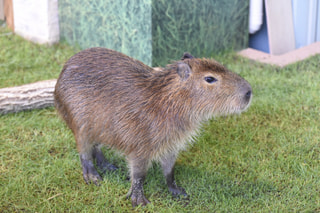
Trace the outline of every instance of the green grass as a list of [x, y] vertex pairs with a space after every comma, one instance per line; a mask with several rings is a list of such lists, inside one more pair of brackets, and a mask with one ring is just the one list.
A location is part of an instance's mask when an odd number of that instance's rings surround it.
[[4, 28], [0, 28], [0, 73], [1, 71], [0, 80], [0, 88], [12, 86], [15, 86], [42, 80], [57, 78], [65, 61], [75, 53], [78, 49], [62, 44], [54, 45], [49, 47], [46, 45], [36, 45], [23, 39], [20, 37], [11, 35], [11, 32]]
[[[320, 212], [320, 98], [320, 59], [319, 55], [287, 67], [281, 68], [261, 64], [238, 57], [235, 53], [225, 53], [214, 57], [230, 69], [240, 74], [250, 82], [253, 88], [254, 96], [252, 104], [248, 111], [238, 116], [212, 119], [204, 128], [203, 133], [192, 147], [180, 155], [176, 165], [176, 177], [179, 184], [184, 187], [190, 196], [189, 200], [172, 198], [165, 186], [165, 182], [157, 164], [149, 170], [145, 187], [146, 196], [153, 203], [144, 208], [132, 209], [130, 201], [126, 200], [125, 196], [130, 186], [127, 176], [128, 171], [123, 157], [107, 150], [105, 152], [120, 169], [114, 173], [105, 175], [102, 186], [86, 185], [82, 179], [81, 168], [72, 134], [57, 116], [53, 108], [18, 113], [0, 116], [0, 212], [137, 212], [141, 211], [152, 212]], [[65, 45], [48, 47], [31, 44], [16, 36], [0, 36], [0, 69], [1, 87], [10, 86], [57, 77], [63, 63], [74, 53], [73, 49]]]

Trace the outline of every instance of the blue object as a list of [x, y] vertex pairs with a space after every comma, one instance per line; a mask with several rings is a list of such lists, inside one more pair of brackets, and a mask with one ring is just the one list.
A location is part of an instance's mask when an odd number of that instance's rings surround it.
[[266, 19], [265, 7], [264, 6], [263, 13], [264, 11], [263, 18], [263, 23], [261, 29], [254, 34], [250, 34], [249, 37], [249, 47], [255, 49], [268, 53], [270, 53], [268, 38], [267, 20]]
[[320, 40], [320, 4], [320, 0], [312, 0], [306, 1], [296, 0], [292, 0], [293, 16], [294, 30], [295, 34], [296, 48], [299, 48], [310, 44]]

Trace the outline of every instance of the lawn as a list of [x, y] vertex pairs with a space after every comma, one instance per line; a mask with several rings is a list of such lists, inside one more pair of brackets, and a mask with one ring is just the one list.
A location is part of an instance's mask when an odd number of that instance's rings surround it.
[[[233, 51], [212, 56], [230, 69], [238, 73], [250, 82], [253, 88], [254, 96], [251, 107], [239, 116], [215, 118], [205, 125], [196, 143], [186, 151], [181, 153], [176, 164], [176, 177], [179, 184], [184, 187], [189, 195], [189, 199], [176, 199], [169, 195], [165, 182], [158, 165], [154, 164], [149, 171], [145, 186], [145, 195], [152, 203], [146, 207], [132, 209], [130, 201], [125, 196], [130, 187], [130, 183], [127, 179], [128, 172], [124, 157], [109, 150], [104, 150], [110, 161], [121, 168], [115, 172], [105, 175], [101, 186], [86, 185], [82, 178], [81, 166], [72, 133], [58, 117], [53, 108], [16, 113], [0, 116], [0, 212], [137, 212], [141, 211], [152, 212], [320, 212], [320, 66], [320, 54], [301, 62], [282, 68], [256, 63], [237, 56]], [[0, 28], [0, 87], [14, 86], [57, 77], [65, 61], [78, 50], [64, 44], [55, 45], [50, 47], [32, 44], [14, 35], [9, 35], [7, 30]]]

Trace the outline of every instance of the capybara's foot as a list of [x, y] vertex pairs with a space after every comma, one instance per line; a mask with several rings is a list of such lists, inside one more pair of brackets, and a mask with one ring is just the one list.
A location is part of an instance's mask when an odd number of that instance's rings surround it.
[[100, 183], [102, 180], [101, 176], [100, 176], [96, 170], [92, 170], [88, 168], [83, 168], [83, 177], [86, 183], [88, 184], [93, 183], [98, 186], [100, 185]]
[[144, 196], [143, 187], [143, 182], [144, 178], [137, 178], [132, 181], [132, 184], [130, 190], [127, 195], [127, 198], [131, 197], [132, 205], [134, 207], [138, 206], [139, 205], [144, 206], [151, 202]]
[[99, 169], [103, 174], [107, 172], [108, 171], [112, 171], [110, 172], [117, 170], [118, 168], [118, 167], [112, 164], [107, 162], [106, 160], [105, 162], [98, 164], [97, 165], [97, 166]]
[[170, 192], [171, 192], [173, 196], [183, 196], [187, 197], [188, 196], [184, 188], [180, 187], [179, 187], [175, 185], [176, 186], [172, 186], [168, 188]]
[[88, 184], [93, 183], [98, 186], [102, 180], [101, 176], [98, 173], [94, 166], [92, 161], [83, 159], [84, 158], [80, 158], [81, 160], [82, 167], [83, 171], [83, 177], [86, 183]]
[[146, 198], [143, 194], [144, 193], [133, 193], [132, 192], [131, 197], [132, 206], [135, 207], [139, 205], [144, 206], [148, 204], [149, 203], [151, 202], [147, 199]]

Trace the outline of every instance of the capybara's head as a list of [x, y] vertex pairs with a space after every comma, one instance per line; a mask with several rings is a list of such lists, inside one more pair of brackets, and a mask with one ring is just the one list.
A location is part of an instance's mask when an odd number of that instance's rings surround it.
[[195, 103], [193, 105], [197, 105], [204, 116], [215, 116], [239, 113], [247, 109], [250, 104], [252, 96], [252, 88], [248, 82], [237, 74], [232, 72], [214, 60], [206, 59], [199, 59], [194, 57], [188, 53], [185, 53], [182, 59], [176, 63], [177, 68], [177, 72], [186, 89], [189, 90]]

